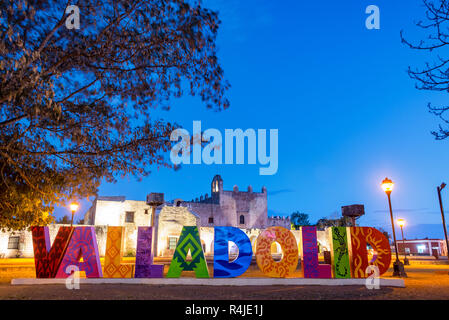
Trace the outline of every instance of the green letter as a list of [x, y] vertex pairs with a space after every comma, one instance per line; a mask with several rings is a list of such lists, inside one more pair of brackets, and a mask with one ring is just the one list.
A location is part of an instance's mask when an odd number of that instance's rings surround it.
[[[195, 271], [196, 277], [199, 278], [209, 278], [209, 275], [207, 265], [202, 248], [198, 228], [195, 226], [184, 226], [183, 228], [166, 277], [169, 278], [179, 278], [182, 271]], [[187, 262], [186, 260], [189, 250], [193, 261]]]

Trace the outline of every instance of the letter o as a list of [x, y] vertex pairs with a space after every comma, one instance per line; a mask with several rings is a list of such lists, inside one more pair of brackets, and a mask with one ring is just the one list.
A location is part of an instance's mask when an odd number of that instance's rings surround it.
[[[298, 248], [296, 240], [293, 234], [288, 229], [281, 227], [269, 227], [258, 236], [256, 246], [256, 260], [259, 268], [266, 276], [278, 278], [283, 278], [291, 276], [296, 269], [299, 257], [298, 254]], [[271, 244], [275, 241], [279, 243], [283, 252], [283, 257], [281, 261], [275, 262], [271, 254]]]

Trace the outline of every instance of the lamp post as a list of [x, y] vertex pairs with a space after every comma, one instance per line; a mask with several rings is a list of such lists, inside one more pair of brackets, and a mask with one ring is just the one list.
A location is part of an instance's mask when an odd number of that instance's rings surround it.
[[407, 253], [405, 249], [405, 244], [404, 237], [403, 228], [405, 225], [405, 220], [403, 219], [398, 219], [397, 222], [401, 229], [402, 239], [402, 241], [404, 249], [404, 265], [409, 265], [409, 260], [407, 258]]
[[449, 243], [448, 238], [446, 225], [444, 212], [443, 207], [441, 194], [441, 190], [447, 185], [443, 182], [440, 186], [437, 187], [439, 202], [442, 218], [443, 227], [445, 236], [446, 244], [446, 249], [448, 257], [449, 260]]
[[72, 202], [70, 205], [70, 209], [72, 214], [71, 219], [71, 228], [73, 225], [74, 215], [77, 210], [78, 210], [79, 206], [76, 202]]
[[394, 184], [390, 179], [386, 178], [382, 181], [382, 182], [381, 186], [385, 193], [387, 194], [389, 206], [392, 229], [394, 243], [396, 256], [396, 260], [393, 264], [393, 270], [394, 268], [393, 276], [398, 277], [407, 277], [407, 274], [405, 272], [403, 263], [399, 260], [397, 243], [396, 240], [395, 232], [393, 215], [391, 203], [391, 193], [393, 189], [394, 185]]

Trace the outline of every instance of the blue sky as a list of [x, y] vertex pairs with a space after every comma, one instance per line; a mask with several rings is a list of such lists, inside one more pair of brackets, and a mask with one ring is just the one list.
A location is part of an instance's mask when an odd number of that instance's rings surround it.
[[[426, 234], [408, 233], [407, 237], [443, 237], [436, 188], [443, 181], [448, 182], [449, 141], [435, 141], [430, 132], [438, 127], [439, 120], [427, 111], [427, 102], [444, 103], [448, 95], [416, 90], [406, 71], [409, 66], [421, 66], [432, 59], [428, 53], [410, 50], [401, 43], [399, 31], [404, 30], [407, 37], [417, 40], [421, 33], [413, 24], [425, 14], [421, 0], [319, 1], [206, 0], [203, 4], [218, 11], [222, 24], [218, 35], [219, 59], [232, 86], [228, 95], [232, 107], [222, 112], [208, 111], [199, 99], [188, 97], [175, 100], [171, 111], [157, 111], [155, 116], [179, 123], [191, 132], [193, 120], [201, 120], [203, 129], [216, 128], [224, 134], [224, 129], [279, 129], [279, 170], [274, 176], [259, 176], [259, 165], [185, 165], [178, 171], [155, 168], [150, 176], [139, 182], [133, 177], [121, 180], [115, 184], [103, 183], [99, 195], [125, 195], [128, 199], [143, 200], [149, 192], [164, 192], [166, 199], [181, 198], [188, 200], [210, 192], [210, 181], [216, 173], [223, 177], [225, 190], [237, 185], [243, 191], [251, 184], [256, 192], [266, 185], [268, 192], [269, 215], [288, 215], [297, 210], [309, 214], [312, 222], [324, 217], [333, 217], [340, 214], [341, 206], [358, 203], [365, 205], [366, 214], [359, 224], [391, 229], [386, 198], [380, 187], [381, 181], [387, 176], [395, 182], [392, 202], [396, 218], [405, 218], [411, 230], [420, 230], [417, 226], [427, 224], [437, 226]], [[380, 30], [366, 30], [365, 25], [365, 8], [372, 3], [380, 7]], [[449, 209], [449, 190], [443, 190], [443, 195]], [[79, 216], [89, 208], [89, 203], [83, 202]], [[61, 208], [57, 210], [58, 217], [67, 211]]]

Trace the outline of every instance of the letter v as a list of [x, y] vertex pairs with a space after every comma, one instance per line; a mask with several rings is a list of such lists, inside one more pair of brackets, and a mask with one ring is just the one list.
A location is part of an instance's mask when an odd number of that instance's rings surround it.
[[60, 264], [63, 258], [74, 229], [73, 227], [60, 227], [54, 241], [52, 247], [50, 244], [49, 227], [34, 226], [30, 228], [32, 232], [34, 254], [36, 274], [36, 278], [55, 278], [57, 272]]

